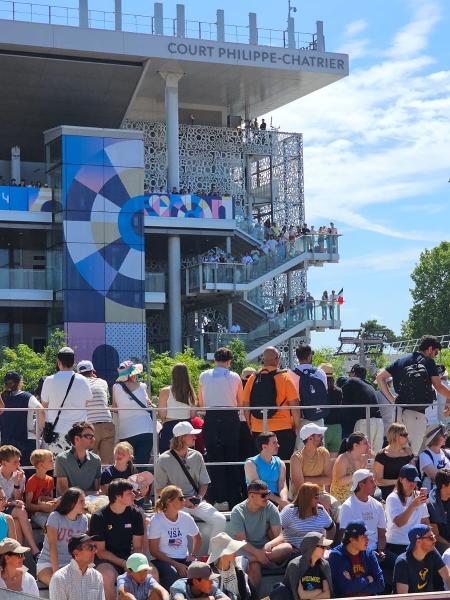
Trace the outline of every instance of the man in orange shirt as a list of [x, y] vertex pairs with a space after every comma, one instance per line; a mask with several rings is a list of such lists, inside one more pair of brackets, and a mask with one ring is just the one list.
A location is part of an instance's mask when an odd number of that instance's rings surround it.
[[[275, 432], [280, 446], [278, 455], [283, 460], [289, 460], [293, 452], [300, 423], [300, 411], [285, 409], [274, 411], [272, 407], [282, 406], [291, 407], [299, 406], [299, 395], [287, 371], [279, 370], [279, 364], [280, 356], [278, 350], [274, 347], [267, 347], [264, 351], [262, 357], [263, 366], [257, 373], [250, 376], [244, 389], [244, 406], [269, 406], [268, 410], [274, 414], [268, 416], [266, 431]], [[256, 438], [264, 429], [264, 421], [261, 412], [255, 410], [246, 412], [252, 434]], [[266, 397], [271, 393], [273, 397]]]

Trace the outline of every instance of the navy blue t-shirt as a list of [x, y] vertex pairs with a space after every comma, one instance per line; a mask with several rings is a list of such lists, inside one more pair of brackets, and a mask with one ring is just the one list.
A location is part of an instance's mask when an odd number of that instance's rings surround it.
[[[393, 363], [386, 367], [386, 370], [392, 375], [394, 388], [397, 393], [400, 392], [404, 371], [406, 367], [419, 361], [425, 367], [430, 378], [430, 387], [431, 385], [431, 377], [439, 375], [435, 361], [429, 357], [425, 357], [421, 352], [414, 352], [404, 356], [393, 362]], [[414, 410], [418, 410], [416, 407]]]
[[402, 583], [408, 585], [408, 593], [417, 593], [430, 592], [434, 591], [434, 582], [435, 576], [444, 565], [444, 563], [438, 551], [435, 549], [428, 553], [422, 561], [416, 560], [411, 552], [407, 552], [400, 555], [397, 559], [395, 563], [393, 578], [394, 593], [396, 593], [396, 583]]

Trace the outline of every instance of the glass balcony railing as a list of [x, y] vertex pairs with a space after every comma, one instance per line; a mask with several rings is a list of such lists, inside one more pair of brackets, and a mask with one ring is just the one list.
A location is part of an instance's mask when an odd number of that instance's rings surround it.
[[55, 272], [50, 269], [41, 270], [14, 268], [16, 269], [0, 268], [0, 289], [30, 289], [51, 290], [55, 289], [56, 281]]
[[147, 272], [145, 275], [145, 292], [165, 292], [166, 288], [166, 278], [165, 273]]
[[225, 346], [232, 340], [238, 338], [245, 344], [246, 351], [250, 352], [286, 331], [302, 323], [310, 322], [308, 326], [313, 328], [321, 325], [329, 327], [338, 327], [340, 322], [340, 305], [336, 302], [329, 302], [315, 301], [296, 306], [280, 314], [276, 313], [269, 315], [267, 319], [249, 333], [231, 333], [225, 332], [209, 333], [196, 333], [185, 337], [185, 344], [192, 347], [199, 356], [205, 356], [209, 353], [213, 353], [218, 347]]
[[338, 253], [338, 234], [334, 235], [305, 235], [290, 241], [270, 247], [270, 244], [265, 246], [266, 252], [261, 256], [254, 251], [249, 261], [245, 264], [241, 262], [230, 263], [212, 262], [200, 262], [203, 258], [199, 256], [199, 264], [187, 267], [183, 281], [183, 289], [184, 293], [202, 288], [207, 284], [243, 284], [248, 283], [260, 277], [297, 256], [308, 253], [311, 260], [327, 260]]

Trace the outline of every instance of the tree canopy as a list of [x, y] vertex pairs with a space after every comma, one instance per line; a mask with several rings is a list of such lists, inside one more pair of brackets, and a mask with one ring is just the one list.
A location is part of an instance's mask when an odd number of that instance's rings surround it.
[[370, 319], [360, 324], [361, 328], [364, 328], [366, 335], [383, 337], [387, 342], [393, 342], [397, 340], [397, 337], [393, 330], [384, 325], [379, 323], [377, 319]]
[[426, 334], [437, 335], [449, 334], [450, 328], [450, 242], [442, 242], [438, 246], [430, 250], [425, 250], [421, 253], [419, 261], [411, 275], [414, 285], [410, 290], [413, 300], [413, 305], [409, 312], [409, 316], [402, 326], [402, 332], [404, 336], [415, 338]]

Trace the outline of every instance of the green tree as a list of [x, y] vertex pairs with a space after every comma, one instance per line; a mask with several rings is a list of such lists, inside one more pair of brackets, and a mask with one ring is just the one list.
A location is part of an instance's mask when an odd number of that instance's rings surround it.
[[414, 285], [411, 291], [413, 302], [407, 321], [402, 324], [402, 334], [408, 337], [417, 338], [425, 334], [438, 335], [447, 334], [450, 330], [450, 242], [443, 242], [431, 250], [424, 250], [421, 254], [418, 262], [411, 275]]
[[341, 355], [335, 355], [335, 351], [333, 348], [326, 347], [320, 348], [314, 351], [313, 361], [313, 365], [317, 367], [322, 363], [328, 363], [332, 364], [334, 369], [336, 378], [345, 375], [344, 370], [345, 357]]
[[198, 386], [198, 380], [201, 372], [211, 366], [203, 360], [196, 356], [192, 348], [187, 348], [182, 352], [177, 354], [172, 358], [168, 352], [158, 353], [151, 351], [150, 356], [150, 370], [151, 392], [152, 396], [158, 396], [161, 388], [171, 384], [171, 374], [173, 366], [178, 363], [182, 363], [186, 365], [188, 369], [192, 383], [197, 392]]
[[65, 334], [62, 330], [56, 329], [51, 334], [47, 345], [42, 353], [37, 353], [25, 344], [20, 344], [14, 348], [4, 347], [1, 352], [0, 363], [0, 378], [2, 382], [6, 372], [13, 370], [21, 374], [24, 380], [24, 389], [31, 392], [35, 392], [40, 378], [55, 372], [56, 356], [58, 349], [62, 347], [66, 342]]
[[379, 323], [377, 319], [370, 319], [360, 324], [360, 328], [364, 328], [366, 335], [371, 336], [383, 336], [385, 340], [389, 342], [393, 342], [398, 339], [394, 331], [386, 326]]

